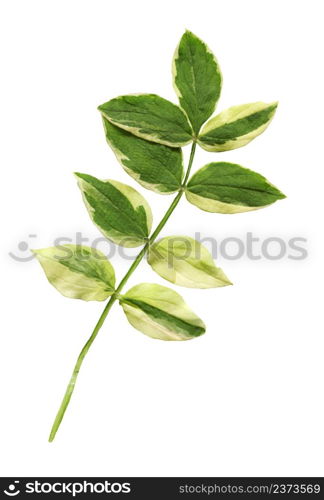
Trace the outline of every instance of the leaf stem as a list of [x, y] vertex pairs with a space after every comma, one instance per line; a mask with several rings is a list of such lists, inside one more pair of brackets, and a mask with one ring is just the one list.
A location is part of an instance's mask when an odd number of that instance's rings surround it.
[[182, 186], [163, 217], [146, 243], [137, 256], [117, 287], [114, 293], [109, 299], [91, 335], [83, 347], [77, 359], [73, 372], [62, 401], [54, 421], [49, 438], [49, 442], [53, 441], [59, 428], [73, 393], [77, 378], [84, 359], [96, 337], [114, 303], [118, 299], [118, 295], [147, 252], [150, 246], [155, 240], [165, 225], [178, 204], [182, 196], [188, 180], [193, 162], [196, 146], [195, 140], [192, 144], [188, 165]]
[[82, 349], [79, 355], [65, 393], [61, 404], [54, 421], [50, 434], [49, 438], [49, 442], [52, 442], [60, 425], [70, 401], [79, 372], [83, 361], [85, 357], [96, 337], [108, 314], [117, 297], [113, 294], [110, 298], [95, 327], [90, 337], [85, 344]]
[[191, 170], [196, 149], [196, 142], [195, 140], [192, 144], [190, 155], [190, 156], [187, 169], [184, 180], [182, 185], [184, 189], [186, 187], [187, 183]]

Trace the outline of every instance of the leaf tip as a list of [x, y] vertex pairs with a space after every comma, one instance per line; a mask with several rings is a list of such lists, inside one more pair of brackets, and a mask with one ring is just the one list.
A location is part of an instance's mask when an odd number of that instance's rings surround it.
[[79, 183], [80, 178], [81, 180], [84, 179], [84, 174], [83, 174], [79, 172], [73, 172], [73, 174]]
[[195, 38], [198, 38], [192, 31], [186, 28], [183, 36], [188, 35], [186, 36], [191, 36]]
[[277, 192], [276, 194], [277, 196], [277, 200], [286, 199], [287, 197], [283, 192], [276, 187], [274, 186]]
[[274, 102], [270, 102], [268, 105], [269, 108], [272, 108], [271, 112], [271, 116], [273, 116], [273, 115], [276, 111], [278, 107], [279, 103], [279, 101], [272, 101]]

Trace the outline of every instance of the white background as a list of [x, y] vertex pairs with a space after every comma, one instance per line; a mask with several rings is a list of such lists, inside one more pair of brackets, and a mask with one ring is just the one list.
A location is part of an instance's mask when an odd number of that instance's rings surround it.
[[[323, 34], [321, 1], [180, 1], [155, 3], [151, 1], [7, 0], [1, 6], [1, 173], [2, 233], [1, 310], [1, 475], [134, 475], [216, 475], [323, 475], [323, 168]], [[183, 201], [162, 234], [200, 234], [220, 239], [231, 236], [243, 238], [249, 230], [262, 239], [273, 236], [287, 240], [295, 236], [307, 237], [307, 260], [282, 260], [217, 259], [236, 286], [202, 291], [175, 287], [208, 326], [206, 335], [194, 341], [173, 343], [152, 340], [130, 327], [118, 305], [113, 309], [83, 365], [72, 401], [54, 444], [47, 444], [48, 433], [77, 355], [96, 322], [104, 304], [67, 300], [48, 284], [37, 262], [16, 262], [7, 253], [26, 258], [30, 251], [19, 251], [18, 242], [27, 241], [30, 248], [50, 246], [56, 236], [71, 236], [80, 230], [91, 239], [100, 236], [89, 220], [72, 174], [75, 170], [128, 183], [142, 192], [153, 207], [156, 224], [171, 200], [140, 188], [120, 167], [106, 144], [97, 105], [123, 93], [152, 92], [177, 102], [171, 83], [170, 66], [174, 48], [186, 27], [205, 40], [216, 54], [225, 79], [218, 109], [257, 100], [281, 102], [275, 118], [268, 130], [247, 147], [220, 155], [198, 151], [194, 168], [216, 159], [233, 161], [263, 173], [289, 197], [264, 210], [233, 216], [207, 214]], [[168, 285], [143, 263], [128, 285], [146, 280]], [[113, 260], [119, 279], [130, 263], [116, 256]]]

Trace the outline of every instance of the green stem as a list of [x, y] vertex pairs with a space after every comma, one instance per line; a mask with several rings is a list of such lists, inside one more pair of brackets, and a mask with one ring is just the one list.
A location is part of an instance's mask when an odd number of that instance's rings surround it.
[[52, 442], [60, 425], [70, 401], [81, 366], [84, 359], [92, 344], [96, 337], [108, 314], [117, 297], [114, 295], [112, 295], [109, 300], [96, 325], [90, 337], [82, 349], [79, 355], [65, 393], [61, 404], [54, 421], [50, 434], [49, 438], [49, 442]]
[[196, 143], [195, 140], [192, 144], [189, 161], [188, 166], [183, 183], [183, 187], [186, 187], [187, 183], [190, 173], [193, 162], [194, 157], [196, 148]]
[[192, 142], [192, 146], [187, 170], [181, 188], [163, 217], [146, 243], [135, 259], [127, 272], [120, 282], [114, 293], [109, 299], [91, 335], [82, 349], [79, 355], [61, 404], [54, 421], [49, 438], [49, 442], [53, 441], [61, 423], [71, 398], [82, 363], [97, 335], [114, 303], [118, 299], [118, 295], [147, 252], [150, 246], [155, 240], [165, 225], [178, 204], [182, 196], [187, 183], [193, 162], [196, 146], [196, 142]]

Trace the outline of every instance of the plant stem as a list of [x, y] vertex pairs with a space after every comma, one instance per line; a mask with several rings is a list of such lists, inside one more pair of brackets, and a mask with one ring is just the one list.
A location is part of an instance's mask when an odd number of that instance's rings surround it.
[[74, 388], [77, 378], [79, 372], [84, 358], [89, 350], [108, 314], [110, 310], [116, 299], [116, 296], [112, 295], [109, 300], [96, 325], [90, 337], [82, 349], [79, 355], [65, 393], [61, 404], [54, 421], [50, 434], [49, 438], [49, 442], [52, 442], [60, 425], [70, 401]]
[[53, 441], [58, 430], [70, 401], [82, 363], [97, 335], [114, 303], [118, 299], [118, 295], [147, 252], [150, 246], [155, 240], [165, 225], [178, 204], [182, 196], [187, 183], [193, 162], [196, 146], [195, 140], [192, 144], [189, 162], [182, 186], [163, 217], [150, 237], [142, 249], [136, 257], [129, 269], [120, 282], [115, 291], [109, 299], [91, 335], [82, 349], [78, 357], [70, 380], [65, 393], [61, 404], [54, 421], [49, 438], [49, 442]]
[[183, 187], [185, 187], [187, 183], [190, 173], [193, 162], [194, 157], [196, 148], [196, 142], [195, 140], [192, 144], [189, 161], [187, 169], [183, 183]]

